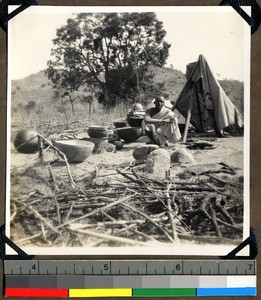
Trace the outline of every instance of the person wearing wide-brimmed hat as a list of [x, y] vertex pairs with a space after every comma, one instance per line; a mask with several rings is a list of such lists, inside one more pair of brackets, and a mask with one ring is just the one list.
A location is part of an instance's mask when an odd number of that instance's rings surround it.
[[166, 106], [166, 100], [162, 97], [156, 97], [153, 101], [151, 106], [146, 110], [145, 115], [143, 122], [143, 128], [145, 132], [150, 139], [151, 143], [160, 145], [162, 147], [169, 145], [169, 143], [174, 143], [178, 141], [181, 137], [179, 129], [177, 120], [174, 113], [170, 108]]

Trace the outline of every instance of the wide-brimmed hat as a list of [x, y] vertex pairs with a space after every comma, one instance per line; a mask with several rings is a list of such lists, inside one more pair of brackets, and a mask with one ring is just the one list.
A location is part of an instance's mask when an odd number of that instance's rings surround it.
[[142, 105], [143, 104], [137, 103], [136, 102], [133, 106], [133, 111], [139, 112], [140, 111], [144, 111], [144, 109]]

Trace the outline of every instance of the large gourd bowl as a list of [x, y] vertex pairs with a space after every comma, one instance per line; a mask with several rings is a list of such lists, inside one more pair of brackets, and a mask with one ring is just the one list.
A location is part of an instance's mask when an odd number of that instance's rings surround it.
[[76, 140], [65, 140], [61, 141], [55, 141], [55, 146], [66, 155], [67, 160], [72, 163], [80, 163], [84, 161], [86, 159], [92, 154], [94, 147], [94, 143], [88, 141]]
[[14, 145], [17, 151], [23, 153], [29, 154], [34, 153], [38, 151], [38, 139], [37, 135], [38, 135], [37, 131], [33, 129], [23, 129], [17, 133], [14, 139]]
[[130, 142], [134, 142], [141, 137], [142, 133], [142, 128], [134, 127], [126, 127], [122, 128], [118, 128], [117, 131], [118, 136], [123, 140], [128, 143]]

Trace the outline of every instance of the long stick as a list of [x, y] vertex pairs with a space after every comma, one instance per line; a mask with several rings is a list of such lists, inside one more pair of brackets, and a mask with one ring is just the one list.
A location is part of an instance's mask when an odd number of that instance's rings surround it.
[[[84, 224], [80, 227], [78, 228], [83, 229], [90, 228], [100, 226], [113, 226], [118, 225], [135, 224], [142, 224], [146, 222], [146, 220], [142, 220], [138, 219], [134, 220], [116, 220], [109, 216], [109, 217], [113, 219], [112, 221], [108, 221], [100, 222], [92, 224]], [[164, 220], [164, 219], [166, 220], [167, 216], [166, 218], [149, 218], [155, 222], [159, 222]], [[107, 216], [108, 218], [108, 214], [104, 214]], [[103, 213], [105, 213], [104, 211]]]
[[216, 177], [210, 174], [205, 173], [206, 176], [207, 174], [207, 176], [223, 183], [227, 184], [243, 189], [243, 185], [242, 185], [238, 183], [229, 181], [219, 178]]
[[73, 200], [70, 206], [69, 211], [65, 219], [64, 223], [66, 223], [68, 220], [72, 212], [74, 205], [75, 202]]
[[178, 237], [175, 229], [175, 225], [172, 211], [171, 205], [171, 201], [170, 196], [168, 192], [171, 187], [171, 183], [170, 183], [165, 193], [165, 194], [167, 198], [167, 202], [168, 212], [169, 218], [171, 222], [172, 232], [173, 239], [176, 241], [178, 240]]
[[92, 230], [85, 230], [79, 229], [78, 230], [77, 225], [71, 225], [68, 227], [70, 231], [76, 232], [82, 234], [91, 236], [105, 240], [111, 240], [109, 241], [119, 242], [124, 244], [128, 244], [134, 246], [146, 246], [146, 243], [144, 243], [139, 241], [135, 241], [125, 238], [118, 237], [105, 234], [103, 234], [91, 231]]
[[223, 198], [221, 195], [218, 195], [215, 200], [215, 204], [219, 210], [223, 215], [226, 219], [227, 220], [233, 225], [236, 225], [234, 220], [230, 215], [226, 209], [221, 205], [221, 200], [222, 202]]
[[[138, 178], [139, 178], [142, 183], [143, 183], [147, 190], [151, 193], [162, 203], [165, 208], [169, 211], [168, 207], [166, 205], [162, 199], [158, 197], [158, 195], [148, 187], [147, 186], [140, 178], [136, 172], [132, 169], [133, 174]], [[194, 238], [195, 238], [191, 230], [186, 224], [185, 222], [180, 219], [177, 215], [173, 213], [173, 211], [170, 212], [176, 217], [174, 218], [176, 218], [186, 227], [193, 237]]]
[[41, 215], [34, 209], [28, 205], [15, 199], [13, 199], [11, 200], [25, 207], [34, 213], [35, 216], [40, 220], [48, 227], [53, 231], [58, 234], [60, 235], [60, 232], [52, 225]]
[[31, 240], [42, 236], [42, 232], [39, 233], [34, 235], [26, 238], [22, 238], [22, 239], [16, 241], [17, 246], [18, 245], [21, 245], [25, 243], [30, 241]]
[[210, 213], [212, 221], [216, 231], [218, 237], [221, 238], [222, 238], [222, 234], [217, 222], [216, 214], [212, 206], [210, 204]]
[[121, 205], [137, 213], [145, 218], [149, 221], [155, 226], [163, 233], [164, 233], [169, 240], [173, 243], [174, 243], [174, 241], [168, 233], [160, 226], [144, 213], [124, 203], [121, 204]]
[[70, 168], [66, 155], [56, 147], [50, 142], [41, 135], [39, 133], [38, 136], [42, 138], [49, 146], [55, 150], [61, 155], [65, 162], [66, 163], [68, 175], [71, 182], [72, 187], [75, 187], [75, 183], [72, 177], [70, 170]]
[[122, 172], [118, 169], [116, 169], [117, 172], [126, 178], [135, 183], [141, 184], [140, 183], [138, 180], [136, 180], [130, 176]]
[[194, 84], [192, 90], [192, 91], [190, 99], [189, 104], [187, 115], [185, 128], [183, 138], [183, 143], [185, 143], [186, 142], [188, 130], [191, 118], [191, 114], [193, 105]]
[[15, 203], [14, 205], [13, 203], [14, 211], [11, 216], [10, 219], [10, 223], [13, 222], [14, 219], [17, 214], [17, 211]]
[[115, 201], [93, 211], [86, 214], [85, 215], [78, 218], [74, 219], [70, 221], [65, 222], [57, 227], [58, 229], [70, 224], [74, 223], [94, 215], [110, 208], [116, 205], [133, 197], [135, 194], [134, 195], [130, 195], [123, 198], [121, 198]]
[[60, 225], [61, 223], [61, 217], [59, 205], [58, 200], [57, 202], [57, 198], [55, 195], [54, 199], [56, 207], [58, 222]]
[[55, 192], [56, 191], [60, 190], [59, 189], [54, 175], [51, 165], [49, 163], [48, 167], [51, 179], [52, 179]]
[[43, 162], [43, 145], [42, 140], [40, 136], [38, 136], [38, 146], [39, 156], [40, 162]]
[[218, 194], [223, 195], [229, 197], [233, 197], [238, 200], [243, 200], [235, 195], [232, 196], [231, 194], [227, 193], [221, 191], [209, 184], [205, 182], [201, 182], [204, 184], [208, 187], [213, 191], [217, 192]]

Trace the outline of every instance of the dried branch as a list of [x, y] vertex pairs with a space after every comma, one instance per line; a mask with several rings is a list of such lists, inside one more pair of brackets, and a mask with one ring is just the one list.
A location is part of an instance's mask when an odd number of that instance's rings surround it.
[[13, 212], [10, 218], [10, 223], [13, 222], [13, 221], [17, 214], [17, 208], [15, 204], [11, 204], [13, 205]]
[[71, 183], [72, 187], [75, 187], [75, 183], [72, 177], [70, 170], [70, 168], [66, 155], [61, 151], [45, 138], [41, 135], [39, 134], [38, 136], [42, 138], [49, 146], [58, 152], [65, 162], [66, 163], [68, 175]]
[[[141, 181], [149, 192], [153, 194], [163, 205], [169, 212], [169, 210], [168, 208], [162, 199], [158, 197], [158, 195], [153, 191], [140, 179]], [[178, 216], [173, 213], [173, 211], [170, 212], [186, 227], [193, 237], [194, 237], [194, 236], [190, 228], [179, 218], [178, 217]], [[133, 174], [137, 177], [139, 178], [138, 174], [133, 170], [132, 169]]]
[[216, 214], [212, 206], [210, 204], [210, 213], [211, 219], [215, 228], [217, 236], [220, 238], [222, 238], [222, 234], [220, 228], [219, 228], [216, 216]]
[[204, 174], [207, 175], [207, 176], [216, 180], [222, 183], [229, 184], [229, 185], [237, 187], [243, 189], [244, 187], [243, 185], [238, 183], [229, 181], [219, 178], [216, 177], [210, 174], [206, 174], [208, 173]]
[[223, 215], [228, 221], [230, 223], [233, 225], [235, 225], [235, 221], [233, 219], [227, 211], [221, 204], [221, 202], [223, 199], [223, 197], [219, 195], [215, 198], [215, 204], [216, 206]]
[[85, 215], [78, 218], [74, 219], [70, 221], [65, 222], [61, 225], [56, 228], [61, 228], [63, 227], [79, 221], [94, 215], [110, 208], [111, 208], [116, 205], [133, 197], [135, 195], [128, 195], [130, 196], [122, 197], [120, 198], [115, 201], [93, 211], [86, 214]]
[[105, 240], [113, 241], [116, 242], [130, 245], [135, 246], [146, 246], [146, 243], [141, 242], [139, 241], [135, 241], [125, 238], [113, 236], [105, 234], [98, 233], [90, 230], [83, 230], [78, 228], [77, 224], [72, 224], [68, 226], [68, 229], [74, 232], [76, 232], [82, 234], [91, 236]]
[[170, 241], [173, 243], [174, 243], [174, 241], [166, 231], [152, 219], [149, 217], [144, 213], [124, 203], [121, 204], [121, 205], [128, 209], [133, 211], [145, 218], [151, 223], [159, 229], [169, 240]]
[[48, 168], [49, 170], [50, 176], [53, 183], [54, 189], [54, 191], [59, 191], [59, 190], [55, 177], [53, 172], [52, 169], [51, 165], [49, 164]]
[[15, 199], [13, 199], [11, 200], [25, 207], [32, 212], [33, 212], [34, 215], [41, 221], [50, 229], [54, 232], [60, 235], [60, 232], [51, 224], [42, 216], [34, 209], [28, 205], [23, 203], [23, 202], [20, 201]]
[[171, 187], [171, 182], [168, 186], [167, 190], [166, 190], [165, 194], [167, 198], [167, 202], [168, 212], [169, 219], [171, 223], [172, 231], [172, 235], [174, 240], [177, 241], [179, 240], [177, 234], [175, 227], [174, 218], [173, 219], [173, 214], [171, 206], [171, 201], [170, 196], [168, 192]]
[[68, 220], [72, 212], [75, 202], [73, 200], [70, 206], [69, 211], [64, 221], [64, 224], [67, 223]]
[[56, 207], [57, 213], [57, 215], [58, 223], [61, 224], [61, 217], [60, 213], [59, 204], [57, 200], [57, 198], [55, 195], [54, 199]]

